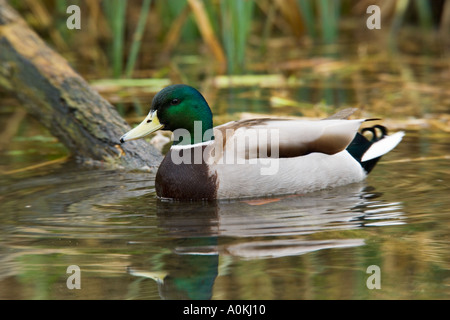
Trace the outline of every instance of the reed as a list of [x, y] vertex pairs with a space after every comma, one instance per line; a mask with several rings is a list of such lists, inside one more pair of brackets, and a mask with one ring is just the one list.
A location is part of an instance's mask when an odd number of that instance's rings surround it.
[[[175, 50], [182, 50], [182, 42], [203, 43], [218, 66], [224, 66], [215, 69], [216, 73], [241, 74], [246, 72], [249, 51], [256, 43], [255, 39], [261, 40], [256, 52], [262, 58], [269, 49], [270, 37], [292, 37], [296, 42], [306, 35], [315, 43], [333, 44], [340, 39], [342, 22], [347, 19], [356, 19], [361, 27], [358, 33], [365, 32], [364, 24], [359, 22], [366, 16], [365, 10], [369, 4], [379, 4], [383, 13], [383, 32], [389, 33], [391, 41], [397, 42], [400, 32], [411, 19], [411, 11], [416, 19], [413, 23], [419, 31], [432, 32], [434, 26], [440, 30], [443, 41], [448, 41], [447, 33], [450, 25], [450, 0], [444, 2], [425, 0], [398, 0], [394, 3], [381, 1], [360, 0], [356, 2], [349, 0], [156, 0], [117, 0], [77, 2], [83, 9], [83, 27], [87, 29], [77, 33], [68, 31], [65, 24], [67, 0], [22, 1], [9, 0], [35, 28], [59, 50], [71, 53], [79, 53], [76, 57], [89, 59], [97, 66], [111, 66], [106, 74], [116, 78], [125, 77], [130, 78], [134, 76], [138, 58], [142, 54], [144, 38], [147, 45], [160, 50], [151, 50], [152, 54], [160, 54], [146, 61], [158, 61], [161, 69], [171, 64], [170, 57]], [[74, 47], [80, 43], [91, 45], [84, 50]], [[437, 19], [435, 12], [441, 12], [441, 19]], [[136, 6], [141, 10], [126, 10]], [[91, 40], [79, 41], [80, 37]], [[147, 64], [139, 68], [150, 68]], [[124, 46], [129, 43], [129, 50]], [[148, 32], [151, 26], [153, 32]]]
[[112, 39], [111, 53], [112, 67], [112, 73], [115, 78], [122, 76], [123, 62], [123, 56], [124, 40], [126, 24], [126, 16], [127, 0], [110, 0], [103, 2], [103, 7], [105, 11], [105, 14], [109, 24], [112, 31], [113, 38]]
[[143, 0], [139, 17], [138, 23], [135, 30], [129, 54], [125, 71], [125, 77], [131, 77], [135, 66], [136, 61], [138, 56], [142, 38], [145, 28], [151, 4], [151, 0]]
[[314, 5], [313, 0], [297, 0], [298, 5], [306, 27], [307, 34], [308, 34], [310, 38], [315, 39], [317, 34], [316, 29], [316, 19], [314, 9]]
[[431, 9], [430, 2], [426, 0], [414, 0], [414, 3], [416, 7], [416, 10], [419, 16], [419, 20], [421, 28], [424, 30], [429, 30], [431, 29], [433, 24], [432, 19], [432, 14]]
[[227, 67], [228, 73], [239, 73], [244, 70], [245, 54], [248, 37], [250, 33], [251, 24], [253, 15], [254, 1], [250, 0], [243, 1], [239, 0], [229, 0], [227, 1], [220, 1], [222, 39], [227, 57]]
[[321, 36], [324, 43], [329, 44], [333, 43], [337, 40], [339, 29], [340, 2], [339, 0], [338, 0], [321, 0], [316, 4], [318, 4], [319, 18], [321, 22]]
[[226, 63], [226, 58], [219, 40], [215, 33], [211, 23], [211, 21], [205, 8], [203, 1], [199, 0], [188, 0], [188, 4], [189, 4], [194, 16], [203, 39], [210, 49], [217, 61], [219, 68], [219, 72], [224, 71], [222, 66]]
[[398, 0], [395, 4], [395, 11], [392, 20], [390, 34], [391, 38], [390, 42], [395, 41], [395, 38], [400, 30], [405, 18], [406, 12], [407, 9], [410, 1], [408, 0]]

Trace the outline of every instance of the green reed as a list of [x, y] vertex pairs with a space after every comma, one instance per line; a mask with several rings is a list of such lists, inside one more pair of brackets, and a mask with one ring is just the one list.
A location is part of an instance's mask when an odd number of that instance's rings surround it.
[[250, 30], [253, 15], [254, 1], [248, 0], [244, 1], [238, 0], [220, 0], [222, 39], [227, 58], [228, 73], [242, 72], [244, 67], [245, 57], [245, 51]]
[[315, 39], [317, 34], [316, 29], [316, 18], [314, 10], [314, 4], [312, 0], [297, 0], [297, 3], [299, 7], [300, 11], [305, 23], [307, 32], [310, 38]]
[[134, 33], [130, 50], [126, 67], [125, 72], [126, 77], [131, 77], [135, 66], [136, 61], [138, 56], [142, 38], [145, 28], [150, 8], [151, 0], [143, 0], [138, 22], [136, 29]]
[[126, 18], [127, 0], [111, 0], [103, 2], [103, 6], [107, 20], [110, 26], [113, 36], [111, 49], [112, 71], [114, 77], [119, 77], [122, 75], [123, 63], [123, 57], [124, 39], [126, 24]]
[[[81, 37], [94, 37], [84, 43], [93, 43], [90, 57], [101, 65], [104, 61], [102, 57], [107, 56], [107, 63], [111, 65], [111, 73], [115, 78], [124, 77], [132, 77], [139, 57], [142, 53], [142, 42], [150, 40], [150, 44], [155, 48], [162, 47], [171, 29], [178, 34], [172, 34], [169, 53], [183, 48], [180, 43], [205, 43], [214, 59], [221, 63], [226, 60], [226, 71], [230, 74], [245, 73], [246, 57], [251, 45], [249, 40], [252, 35], [260, 38], [265, 50], [260, 50], [260, 55], [267, 51], [267, 38], [275, 36], [292, 36], [296, 41], [307, 35], [313, 42], [332, 44], [339, 40], [342, 23], [347, 19], [356, 19], [362, 32], [366, 30], [364, 22], [366, 15], [363, 7], [357, 13], [354, 9], [360, 2], [347, 0], [197, 0], [203, 4], [199, 10], [203, 10], [202, 15], [207, 17], [214, 33], [205, 38], [205, 25], [193, 13], [191, 1], [183, 0], [131, 0], [92, 0], [89, 5], [82, 1], [75, 1], [83, 10], [83, 19], [100, 19], [95, 25], [109, 27], [109, 32], [103, 33], [85, 31], [79, 32], [68, 32], [65, 24], [67, 0], [43, 0], [39, 6], [26, 6], [18, 0], [9, 0], [26, 17], [34, 16], [30, 21], [50, 25], [52, 19], [56, 30], [46, 27], [41, 29], [61, 52], [77, 43], [74, 39]], [[411, 12], [414, 19], [412, 23], [419, 31], [430, 32], [434, 27], [439, 28], [444, 39], [450, 24], [450, 0], [445, 1], [441, 9], [442, 15], [439, 26], [435, 13], [438, 2], [427, 0], [398, 0], [388, 6], [382, 6], [382, 31], [390, 34], [392, 42], [396, 43], [401, 32], [407, 23], [411, 23]], [[286, 12], [298, 12], [301, 21], [296, 24]], [[160, 33], [153, 32], [152, 38], [147, 38], [147, 33], [150, 26]], [[102, 13], [90, 16], [92, 8], [101, 8]], [[127, 10], [135, 6], [139, 6], [139, 10]], [[223, 47], [225, 59], [219, 54]], [[82, 26], [93, 25], [83, 21]], [[42, 22], [42, 17], [46, 18], [47, 23]], [[110, 43], [104, 46], [104, 39]], [[304, 28], [299, 32], [298, 25]], [[159, 61], [157, 55], [153, 61]], [[42, 16], [42, 9], [47, 13]], [[161, 55], [168, 53], [161, 50]], [[179, 28], [173, 28], [177, 23]], [[126, 51], [126, 44], [130, 49]], [[151, 23], [147, 23], [151, 17]]]

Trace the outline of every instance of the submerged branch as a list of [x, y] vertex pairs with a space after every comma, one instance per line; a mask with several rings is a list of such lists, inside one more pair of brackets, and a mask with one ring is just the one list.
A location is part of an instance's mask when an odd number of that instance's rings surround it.
[[94, 160], [106, 162], [115, 167], [137, 168], [157, 166], [162, 158], [158, 151], [144, 141], [134, 141], [122, 146], [123, 152], [117, 147], [121, 135], [131, 129], [111, 104], [104, 99], [88, 85], [86, 81], [70, 67], [66, 60], [46, 45], [35, 32], [30, 29], [22, 18], [9, 6], [5, 0], [0, 0], [0, 85], [12, 93], [22, 102], [28, 113], [32, 115], [66, 146], [72, 154], [82, 159]]

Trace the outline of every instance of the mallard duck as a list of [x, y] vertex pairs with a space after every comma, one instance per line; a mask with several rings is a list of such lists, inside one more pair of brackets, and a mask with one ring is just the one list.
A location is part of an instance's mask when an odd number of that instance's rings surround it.
[[[262, 197], [268, 197], [276, 195], [299, 194], [362, 181], [373, 168], [381, 156], [393, 149], [403, 139], [403, 131], [387, 136], [385, 127], [378, 125], [358, 131], [362, 123], [373, 119], [347, 120], [348, 114], [339, 114], [323, 120], [292, 120], [268, 118], [234, 121], [213, 128], [213, 117], [210, 107], [201, 93], [191, 86], [179, 84], [166, 87], [154, 96], [148, 116], [138, 125], [120, 138], [121, 143], [134, 139], [138, 139], [158, 130], [169, 130], [173, 132], [173, 143], [159, 167], [155, 179], [156, 194], [160, 198], [187, 200], [203, 200]], [[365, 131], [373, 132], [370, 140], [364, 136]]]

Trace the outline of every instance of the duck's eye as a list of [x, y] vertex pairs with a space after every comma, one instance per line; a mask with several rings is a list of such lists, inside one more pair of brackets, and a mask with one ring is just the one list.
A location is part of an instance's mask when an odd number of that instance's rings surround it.
[[178, 105], [181, 101], [179, 99], [175, 98], [176, 99], [172, 99], [170, 103], [172, 104], [170, 105]]

